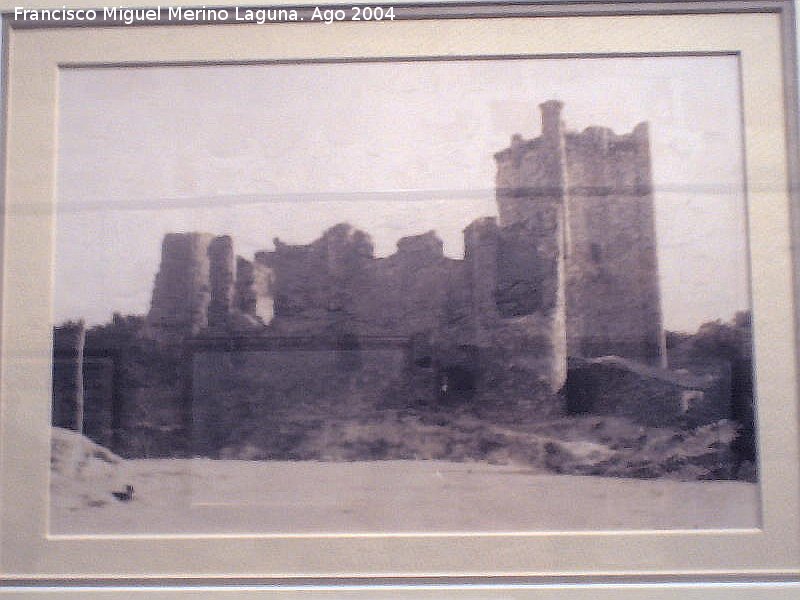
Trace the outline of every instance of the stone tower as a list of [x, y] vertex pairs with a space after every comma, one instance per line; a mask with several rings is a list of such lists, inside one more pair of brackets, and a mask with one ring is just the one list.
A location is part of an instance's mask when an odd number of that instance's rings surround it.
[[227, 236], [215, 236], [204, 233], [170, 233], [163, 239], [160, 268], [155, 281], [147, 323], [156, 338], [166, 341], [179, 341], [208, 327], [224, 326], [231, 308], [234, 291], [234, 258], [231, 238]]
[[513, 136], [510, 147], [496, 154], [497, 169], [496, 192], [501, 227], [537, 219], [542, 206], [559, 206], [564, 216], [564, 252], [566, 279], [567, 346], [569, 355], [587, 357], [619, 355], [662, 367], [666, 359], [657, 264], [655, 225], [648, 129], [645, 123], [638, 124], [630, 134], [616, 135], [609, 128], [591, 127], [579, 133], [566, 131], [561, 118], [562, 103], [552, 100], [542, 104], [542, 134], [528, 141], [517, 135]]

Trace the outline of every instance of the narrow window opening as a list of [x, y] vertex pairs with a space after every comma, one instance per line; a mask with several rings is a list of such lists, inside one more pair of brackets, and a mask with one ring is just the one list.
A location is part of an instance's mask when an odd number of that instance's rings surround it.
[[595, 263], [601, 262], [602, 258], [602, 251], [600, 245], [592, 242], [590, 249], [591, 256], [591, 260]]

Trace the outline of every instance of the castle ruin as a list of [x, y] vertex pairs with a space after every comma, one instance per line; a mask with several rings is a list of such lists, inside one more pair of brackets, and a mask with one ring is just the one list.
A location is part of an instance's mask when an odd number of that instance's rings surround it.
[[[87, 356], [115, 357], [113, 396], [95, 437], [115, 440], [110, 446], [127, 456], [193, 454], [216, 456], [240, 433], [242, 421], [278, 420], [292, 411], [312, 413], [319, 404], [403, 407], [459, 403], [543, 418], [570, 410], [564, 393], [569, 367], [579, 385], [572, 408], [629, 418], [652, 425], [684, 426], [726, 418], [726, 381], [679, 375], [664, 370], [666, 355], [661, 313], [648, 130], [644, 122], [623, 136], [598, 126], [577, 133], [565, 130], [558, 101], [543, 102], [541, 136], [527, 140], [515, 134], [509, 147], [495, 154], [498, 217], [477, 218], [464, 229], [464, 255], [460, 260], [447, 257], [434, 230], [399, 240], [394, 254], [376, 258], [369, 235], [343, 223], [330, 228], [311, 244], [293, 245], [274, 239], [274, 249], [257, 252], [251, 260], [235, 256], [232, 238], [202, 233], [170, 233], [164, 239], [149, 312], [141, 321], [118, 317], [110, 328], [112, 353], [104, 351], [104, 331], [87, 332]], [[598, 395], [585, 387], [612, 377], [615, 391]], [[231, 391], [243, 380], [241, 398]], [[119, 343], [119, 330], [129, 337]]]
[[542, 103], [542, 134], [528, 141], [515, 134], [509, 148], [497, 153], [496, 197], [500, 218], [480, 218], [465, 228], [465, 253], [460, 261], [443, 256], [442, 242], [433, 231], [401, 239], [393, 255], [376, 259], [369, 235], [342, 223], [309, 245], [288, 245], [276, 238], [274, 250], [258, 252], [252, 261], [234, 257], [232, 239], [196, 233], [170, 234], [163, 240], [162, 259], [147, 320], [155, 338], [167, 341], [209, 333], [246, 330], [259, 335], [349, 337], [399, 336], [419, 341], [446, 356], [452, 349], [469, 347], [524, 367], [548, 390], [555, 393], [565, 384], [567, 356], [590, 357], [616, 355], [655, 365], [664, 365], [665, 353], [659, 290], [648, 133], [646, 124], [640, 124], [630, 134], [616, 135], [607, 128], [591, 127], [580, 133], [567, 132], [561, 119], [561, 102]]

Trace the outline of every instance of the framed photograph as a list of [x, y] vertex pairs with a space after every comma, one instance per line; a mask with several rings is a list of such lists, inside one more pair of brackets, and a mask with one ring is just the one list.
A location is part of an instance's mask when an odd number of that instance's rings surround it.
[[404, 595], [408, 597], [666, 597], [670, 594], [794, 594], [800, 587], [800, 461], [797, 366], [797, 69], [792, 2], [364, 5], [247, 7], [235, 6], [9, 8], [4, 17], [5, 178], [0, 356], [0, 568], [5, 594], [67, 594], [121, 595]]

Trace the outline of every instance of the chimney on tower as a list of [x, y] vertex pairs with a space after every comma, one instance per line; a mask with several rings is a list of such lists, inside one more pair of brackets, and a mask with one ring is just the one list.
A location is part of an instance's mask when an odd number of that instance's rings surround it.
[[561, 120], [561, 111], [563, 107], [563, 102], [556, 100], [550, 100], [539, 104], [542, 115], [542, 135], [545, 139], [554, 141], [559, 140], [563, 132], [563, 124]]

